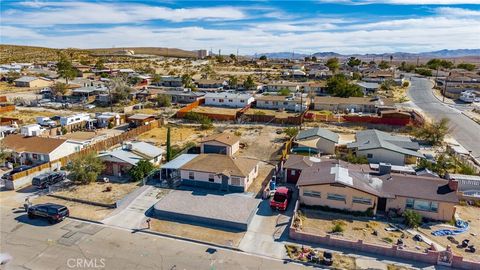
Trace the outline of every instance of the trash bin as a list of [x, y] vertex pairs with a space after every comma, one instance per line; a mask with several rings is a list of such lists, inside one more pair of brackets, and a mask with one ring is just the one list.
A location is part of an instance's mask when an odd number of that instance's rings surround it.
[[276, 188], [276, 182], [271, 180], [270, 183], [269, 187], [271, 191], [272, 190], [275, 190]]

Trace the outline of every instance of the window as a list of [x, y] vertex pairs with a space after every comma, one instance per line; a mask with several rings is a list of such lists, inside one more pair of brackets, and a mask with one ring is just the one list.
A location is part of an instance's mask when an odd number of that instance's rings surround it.
[[427, 201], [423, 200], [419, 200], [408, 198], [406, 201], [406, 208], [422, 211], [433, 212], [438, 212], [438, 202]]
[[219, 102], [222, 103], [225, 101], [223, 99], [219, 99]]
[[244, 100], [240, 100], [241, 103], [244, 103], [246, 101]]
[[231, 184], [237, 186], [242, 186], [241, 181], [242, 180], [238, 177], [231, 177]]
[[190, 180], [194, 180], [195, 179], [194, 174], [194, 172], [189, 172], [189, 178]]
[[373, 154], [369, 153], [367, 154], [367, 158], [373, 158]]
[[346, 199], [345, 195], [337, 194], [328, 193], [327, 198], [327, 199], [331, 200], [344, 201], [345, 203]]
[[352, 200], [353, 204], [354, 203], [362, 204], [371, 205], [371, 200], [370, 198], [356, 197], [354, 196]]
[[283, 105], [288, 105], [288, 102], [283, 102]]
[[209, 174], [208, 182], [209, 181], [210, 182], [214, 182], [214, 176], [216, 175], [212, 174]]
[[234, 101], [231, 99], [229, 99], [228, 102], [232, 103]]
[[292, 169], [291, 171], [291, 175], [294, 176], [296, 175], [296, 171]]
[[304, 189], [303, 191], [303, 195], [306, 196], [311, 197], [315, 197], [320, 198], [321, 196], [321, 192], [310, 190]]

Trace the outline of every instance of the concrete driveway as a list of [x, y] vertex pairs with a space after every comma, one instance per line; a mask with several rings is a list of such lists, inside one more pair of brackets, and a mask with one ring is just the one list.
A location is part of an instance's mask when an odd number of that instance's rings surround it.
[[287, 211], [282, 211], [272, 210], [269, 205], [269, 200], [263, 200], [260, 204], [256, 214], [252, 220], [247, 231], [239, 245], [239, 249], [248, 252], [271, 257], [281, 259], [287, 258], [284, 246], [285, 243], [288, 239], [288, 229], [297, 197], [296, 193], [295, 193], [288, 207]]
[[158, 194], [162, 192], [162, 189], [151, 186], [143, 186], [140, 191], [141, 193], [134, 194], [134, 196], [130, 198], [126, 198], [127, 201], [121, 207], [117, 209], [108, 217], [103, 220], [102, 219], [102, 223], [110, 225], [134, 230], [146, 228], [146, 213], [153, 205], [159, 201]]

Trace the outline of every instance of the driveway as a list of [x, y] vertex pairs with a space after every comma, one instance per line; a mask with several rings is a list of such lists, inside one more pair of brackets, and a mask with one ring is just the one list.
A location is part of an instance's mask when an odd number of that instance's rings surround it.
[[102, 223], [110, 225], [134, 230], [146, 228], [146, 218], [145, 214], [153, 205], [159, 201], [158, 194], [162, 193], [162, 189], [151, 186], [143, 186], [140, 194], [136, 194], [133, 198], [125, 198], [126, 202], [121, 207], [117, 209], [108, 217], [103, 220], [102, 219]]
[[408, 94], [412, 102], [414, 107], [418, 108], [425, 112], [429, 117], [435, 120], [439, 120], [443, 118], [448, 118], [452, 129], [451, 134], [460, 144], [468, 150], [472, 151], [472, 155], [476, 158], [480, 158], [480, 142], [479, 144], [480, 125], [475, 122], [460, 112], [464, 108], [458, 108], [459, 105], [451, 105], [445, 104], [435, 97], [432, 90], [433, 84], [431, 81], [425, 78], [411, 77], [411, 84], [409, 88]]
[[288, 238], [288, 229], [293, 212], [296, 199], [296, 195], [294, 195], [287, 211], [281, 212], [271, 209], [269, 205], [269, 200], [263, 200], [260, 204], [256, 214], [253, 218], [246, 233], [239, 245], [239, 249], [248, 252], [280, 259], [285, 259], [286, 255], [284, 245]]

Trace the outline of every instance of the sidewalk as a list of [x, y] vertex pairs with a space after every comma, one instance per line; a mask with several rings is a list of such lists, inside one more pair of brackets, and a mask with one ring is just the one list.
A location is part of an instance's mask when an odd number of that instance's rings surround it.
[[158, 201], [157, 195], [163, 190], [152, 186], [148, 186], [145, 190], [135, 198], [123, 209], [119, 209], [119, 211], [115, 211], [112, 216], [106, 218], [101, 222], [108, 225], [116, 226], [128, 229], [134, 230], [146, 227], [145, 221], [146, 219], [145, 213]]

